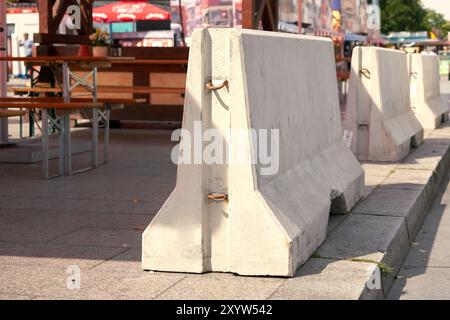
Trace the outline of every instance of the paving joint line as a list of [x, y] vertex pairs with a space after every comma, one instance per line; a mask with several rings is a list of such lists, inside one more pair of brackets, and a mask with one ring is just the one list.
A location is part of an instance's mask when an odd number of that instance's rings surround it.
[[[43, 245], [62, 246], [83, 247], [88, 247], [100, 249], [101, 248], [115, 248], [119, 249], [120, 248], [125, 248], [122, 246], [111, 246], [103, 245], [101, 246], [88, 244], [90, 245], [75, 244], [57, 243], [53, 243], [29, 241], [10, 241], [0, 240], [0, 244], [2, 243], [7, 244], [11, 244], [22, 245], [26, 244], [37, 245]], [[126, 246], [126, 248], [135, 249], [140, 249], [140, 247], [134, 247]]]
[[155, 300], [159, 299], [157, 298], [159, 297], [172, 288], [183, 280], [187, 278], [187, 276], [183, 276], [183, 277], [165, 289], [164, 289], [153, 297], [150, 299]]
[[72, 231], [56, 237], [52, 239], [45, 241], [46, 245], [47, 244], [52, 241], [55, 241], [59, 239], [69, 235], [76, 232], [80, 231], [83, 228], [76, 228], [76, 229]]
[[105, 259], [97, 264], [96, 264], [93, 266], [88, 268], [88, 270], [92, 270], [101, 265], [109, 261], [111, 261], [118, 256], [132, 249], [133, 248], [126, 248], [126, 249], [116, 254], [109, 258]]

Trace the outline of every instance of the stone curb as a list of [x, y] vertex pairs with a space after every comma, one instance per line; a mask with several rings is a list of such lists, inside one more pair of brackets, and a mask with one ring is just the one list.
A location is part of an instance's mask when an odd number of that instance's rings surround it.
[[[425, 217], [430, 210], [439, 189], [450, 167], [450, 124], [446, 123], [436, 130], [427, 132], [425, 142], [415, 150], [401, 163], [368, 163], [363, 165], [368, 183], [366, 195], [349, 215], [331, 217], [328, 237], [313, 257], [297, 271], [296, 277], [290, 279], [273, 293], [271, 299], [382, 299], [386, 297], [409, 249], [423, 223]], [[376, 266], [381, 263], [392, 268], [392, 272], [382, 275]]]

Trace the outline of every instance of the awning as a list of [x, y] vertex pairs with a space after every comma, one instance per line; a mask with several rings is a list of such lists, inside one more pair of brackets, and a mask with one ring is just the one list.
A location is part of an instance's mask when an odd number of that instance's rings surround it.
[[329, 30], [323, 29], [318, 29], [313, 33], [317, 36], [326, 37], [340, 37], [344, 35], [343, 33]]
[[314, 34], [315, 34], [315, 36], [332, 38], [331, 39], [335, 42], [342, 42], [344, 39], [344, 35], [343, 33], [327, 30], [321, 29], [317, 29]]
[[420, 31], [422, 32], [399, 32], [391, 33], [387, 36], [385, 38], [388, 43], [396, 44], [399, 43], [401, 44], [406, 43], [410, 43], [421, 42], [430, 40], [428, 37], [428, 32], [424, 31]]
[[170, 20], [170, 13], [156, 6], [143, 1], [131, 2], [123, 2], [125, 1], [94, 8], [93, 13], [93, 20], [96, 22], [120, 22], [131, 21], [154, 20]]
[[328, 30], [321, 29], [317, 29], [316, 31], [315, 29], [315, 34], [316, 36], [325, 37], [331, 37], [332, 35], [332, 31]]
[[357, 34], [345, 34], [345, 41], [360, 42], [367, 42], [367, 36], [365, 36]]

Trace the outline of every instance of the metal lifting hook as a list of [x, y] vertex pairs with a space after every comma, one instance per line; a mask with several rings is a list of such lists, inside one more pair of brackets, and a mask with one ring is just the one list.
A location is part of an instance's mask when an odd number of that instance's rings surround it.
[[221, 201], [226, 201], [228, 199], [228, 195], [227, 194], [216, 193], [212, 193], [208, 194], [208, 200]]
[[371, 79], [371, 73], [368, 69], [364, 68], [360, 70], [360, 74], [367, 78], [367, 79]]
[[214, 91], [219, 90], [225, 87], [229, 88], [228, 87], [228, 83], [229, 84], [228, 80], [224, 80], [221, 84], [215, 85], [213, 80], [211, 80], [207, 82], [206, 87], [209, 90]]

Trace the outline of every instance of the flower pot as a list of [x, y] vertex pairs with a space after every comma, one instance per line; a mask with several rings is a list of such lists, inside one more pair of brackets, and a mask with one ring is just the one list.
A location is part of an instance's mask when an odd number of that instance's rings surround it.
[[109, 48], [104, 46], [97, 46], [93, 47], [93, 56], [96, 57], [107, 57], [109, 53]]

